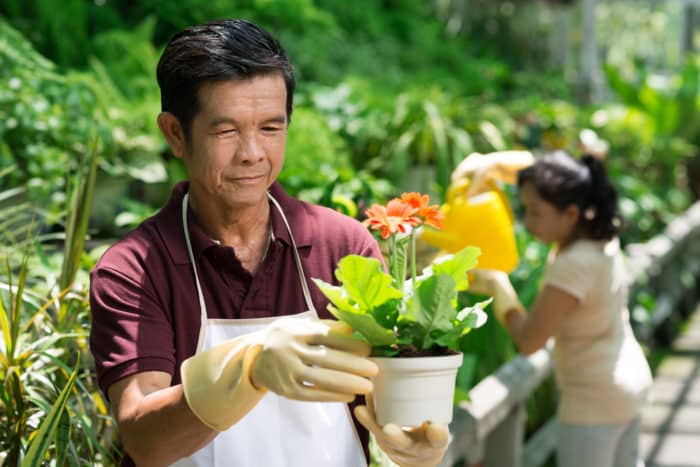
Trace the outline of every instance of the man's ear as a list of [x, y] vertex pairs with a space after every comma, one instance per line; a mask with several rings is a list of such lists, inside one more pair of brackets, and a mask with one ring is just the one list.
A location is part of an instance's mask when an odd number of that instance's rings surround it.
[[183, 129], [178, 118], [173, 114], [169, 112], [161, 112], [157, 118], [157, 122], [160, 129], [171, 149], [175, 157], [183, 159], [186, 153], [187, 143]]

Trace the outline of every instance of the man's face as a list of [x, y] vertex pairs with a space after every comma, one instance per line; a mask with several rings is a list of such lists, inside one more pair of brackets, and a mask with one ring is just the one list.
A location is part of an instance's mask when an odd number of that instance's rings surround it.
[[287, 131], [286, 98], [286, 87], [281, 74], [272, 74], [243, 81], [232, 80], [205, 84], [199, 91], [199, 111], [192, 120], [189, 142], [183, 157], [191, 184], [191, 191], [197, 195], [201, 202], [221, 203], [228, 207], [241, 208], [254, 206], [266, 201], [266, 191], [276, 179], [283, 165]]

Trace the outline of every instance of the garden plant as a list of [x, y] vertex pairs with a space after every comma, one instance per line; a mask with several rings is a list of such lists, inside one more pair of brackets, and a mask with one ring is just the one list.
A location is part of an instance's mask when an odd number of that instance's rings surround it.
[[[416, 233], [422, 224], [441, 227], [442, 215], [437, 206], [429, 205], [429, 196], [411, 192], [390, 200], [385, 206], [376, 204], [367, 210], [367, 226], [381, 232], [382, 239], [388, 242], [387, 274], [379, 260], [355, 255], [341, 259], [335, 273], [340, 285], [335, 286], [318, 279], [313, 280], [330, 301], [328, 310], [340, 320], [348, 324], [370, 345], [380, 372], [374, 381], [373, 398], [379, 424], [390, 422], [416, 427], [426, 421], [446, 423], [451, 420], [455, 375], [462, 361], [460, 342], [467, 333], [485, 322], [484, 307], [488, 301], [459, 309], [457, 295], [468, 288], [467, 272], [477, 265], [478, 247], [466, 247], [454, 254], [442, 257], [417, 275], [416, 266]], [[436, 400], [437, 408], [425, 401]], [[434, 376], [447, 374], [446, 379]], [[406, 278], [409, 265], [411, 274]]]

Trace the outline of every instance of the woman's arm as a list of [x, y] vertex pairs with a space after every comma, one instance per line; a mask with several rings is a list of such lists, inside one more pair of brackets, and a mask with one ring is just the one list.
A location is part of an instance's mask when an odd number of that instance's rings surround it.
[[549, 338], [558, 332], [562, 323], [568, 314], [578, 303], [578, 299], [572, 295], [556, 287], [546, 285], [537, 296], [529, 314], [523, 307], [516, 307], [508, 309], [504, 315], [503, 323], [515, 342], [520, 352], [526, 355], [532, 354], [543, 347]]
[[501, 271], [491, 270], [477, 270], [472, 272], [469, 290], [476, 293], [493, 296], [493, 306], [494, 316], [504, 325], [515, 342], [520, 352], [527, 355], [531, 354], [543, 347], [549, 338], [557, 333], [563, 321], [569, 312], [577, 306], [579, 300], [574, 296], [555, 286], [545, 285], [536, 298], [529, 314], [520, 302], [507, 274]]

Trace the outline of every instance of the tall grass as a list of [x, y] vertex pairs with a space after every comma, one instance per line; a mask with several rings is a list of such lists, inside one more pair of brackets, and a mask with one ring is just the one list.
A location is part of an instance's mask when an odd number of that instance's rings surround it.
[[[3, 264], [0, 270], [0, 325], [2, 332], [0, 343], [0, 378], [4, 383], [0, 389], [0, 466], [72, 465], [114, 465], [114, 425], [96, 385], [87, 343], [90, 316], [84, 275], [78, 280], [84, 257], [84, 244], [98, 158], [98, 144], [96, 140], [80, 172], [75, 174], [62, 254], [53, 243], [42, 242], [42, 237], [37, 233], [41, 228], [40, 210], [17, 210], [10, 204], [0, 208], [0, 215], [8, 225], [21, 225], [29, 214], [31, 219], [22, 239], [5, 232], [5, 238], [10, 240], [0, 255]], [[61, 275], [56, 279], [49, 266], [58, 257]]]

